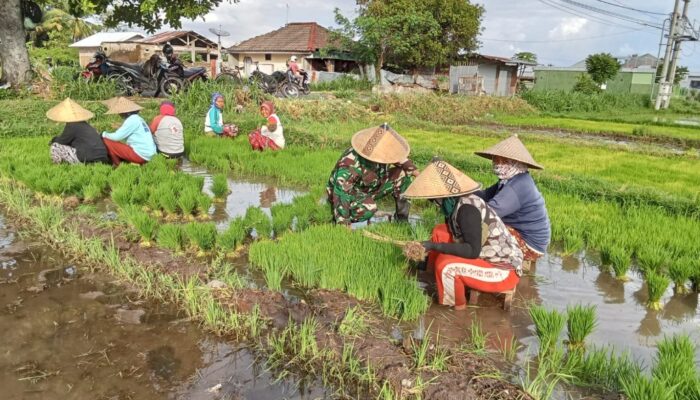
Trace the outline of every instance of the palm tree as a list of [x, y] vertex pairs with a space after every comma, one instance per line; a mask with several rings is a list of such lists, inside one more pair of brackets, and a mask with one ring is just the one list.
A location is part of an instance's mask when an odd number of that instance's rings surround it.
[[63, 32], [68, 39], [75, 41], [93, 34], [96, 30], [96, 26], [80, 18], [74, 16], [60, 9], [54, 8], [44, 13], [41, 24], [37, 25], [36, 29], [34, 30], [32, 39], [36, 42], [44, 40], [50, 32]]

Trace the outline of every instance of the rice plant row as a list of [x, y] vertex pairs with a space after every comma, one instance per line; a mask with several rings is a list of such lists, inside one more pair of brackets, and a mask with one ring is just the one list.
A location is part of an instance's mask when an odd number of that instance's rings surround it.
[[325, 224], [311, 227], [301, 233], [288, 233], [276, 241], [261, 241], [251, 244], [249, 256], [252, 265], [264, 271], [275, 269], [304, 287], [334, 289], [343, 290], [361, 300], [371, 301], [380, 306], [384, 314], [408, 320], [412, 320], [424, 313], [429, 304], [429, 299], [418, 286], [417, 281], [413, 278], [406, 276], [407, 264], [399, 249], [391, 244], [378, 243], [346, 228]]

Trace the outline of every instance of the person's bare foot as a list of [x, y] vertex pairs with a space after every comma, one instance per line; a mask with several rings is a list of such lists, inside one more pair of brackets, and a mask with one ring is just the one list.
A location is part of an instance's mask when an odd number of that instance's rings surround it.
[[454, 308], [455, 311], [463, 311], [467, 309], [467, 305], [465, 304], [461, 305], [455, 305]]

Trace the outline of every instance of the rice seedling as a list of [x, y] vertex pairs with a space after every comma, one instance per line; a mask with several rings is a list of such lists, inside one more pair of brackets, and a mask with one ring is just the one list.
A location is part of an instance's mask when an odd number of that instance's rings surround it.
[[363, 315], [358, 307], [353, 307], [348, 309], [338, 327], [338, 331], [341, 335], [348, 336], [361, 336], [368, 330], [368, 326]]
[[[550, 398], [559, 384], [568, 382], [573, 377], [559, 370], [564, 356], [564, 350], [559, 346], [554, 346], [548, 353], [546, 357], [538, 357], [539, 362], [536, 368], [532, 365], [532, 361], [528, 360], [524, 366], [525, 376], [520, 378], [520, 385], [524, 391], [535, 399], [542, 400], [546, 400]], [[532, 369], [536, 369], [536, 374], [532, 376]]]
[[158, 221], [153, 218], [146, 213], [139, 211], [132, 211], [128, 217], [130, 222], [135, 228], [141, 237], [141, 241], [140, 245], [143, 247], [151, 247], [151, 241], [155, 238], [158, 226]]
[[500, 346], [498, 350], [502, 354], [504, 359], [509, 362], [514, 362], [517, 356], [518, 352], [522, 346], [520, 344], [516, 336], [512, 336], [509, 340], [505, 339], [501, 339], [500, 335], [497, 334], [497, 338]]
[[584, 239], [580, 232], [574, 231], [568, 231], [564, 236], [563, 242], [564, 248], [564, 255], [570, 255], [575, 254], [584, 249], [585, 245]]
[[205, 256], [209, 251], [213, 249], [216, 243], [217, 233], [216, 227], [214, 223], [202, 223], [190, 222], [183, 227], [186, 235], [189, 240], [191, 248], [196, 251], [196, 255], [199, 257]]
[[258, 207], [251, 206], [247, 210], [244, 218], [246, 226], [251, 230], [254, 230], [253, 235], [259, 239], [269, 239], [272, 235], [272, 223], [269, 217]]
[[686, 283], [695, 272], [693, 269], [693, 261], [688, 257], [683, 257], [685, 258], [676, 259], [671, 262], [668, 272], [669, 278], [674, 282], [674, 291], [679, 294], [683, 294], [688, 293], [688, 288], [686, 287]]
[[243, 241], [248, 237], [248, 233], [245, 220], [240, 217], [235, 217], [230, 223], [226, 230], [218, 235], [217, 242], [218, 247], [223, 251], [231, 255], [235, 253], [235, 251], [243, 245]]
[[651, 244], [641, 248], [637, 253], [637, 261], [639, 266], [642, 271], [660, 271], [662, 265], [666, 263], [669, 258], [665, 251], [658, 245]]
[[377, 243], [356, 232], [352, 232], [344, 228], [331, 225], [317, 225], [299, 233], [287, 233], [275, 242], [267, 241], [259, 241], [252, 244], [249, 250], [249, 259], [254, 267], [262, 269], [269, 266], [279, 268], [286, 267], [291, 278], [302, 287], [317, 287], [344, 290], [359, 299], [372, 301], [380, 305], [385, 314], [399, 317], [403, 319], [414, 319], [424, 312], [428, 306], [427, 298], [417, 284], [415, 278], [406, 276], [405, 272], [408, 266], [398, 247], [385, 243]]
[[545, 354], [557, 344], [560, 334], [566, 322], [565, 316], [556, 310], [547, 311], [543, 306], [535, 305], [529, 308], [529, 313], [535, 325], [535, 331], [540, 342], [540, 353]]
[[292, 228], [296, 210], [294, 206], [289, 204], [276, 204], [271, 207], [272, 221], [272, 227], [275, 237], [278, 237], [288, 230]]
[[84, 186], [82, 190], [81, 195], [84, 201], [89, 202], [93, 202], [103, 197], [103, 188], [96, 184], [90, 184], [85, 186]]
[[41, 230], [43, 234], [50, 232], [63, 223], [64, 219], [62, 211], [59, 207], [50, 205], [42, 205], [32, 210], [32, 216], [36, 224]]
[[239, 274], [234, 265], [226, 261], [223, 256], [218, 256], [212, 260], [210, 269], [209, 270], [211, 278], [219, 280], [225, 283], [229, 288], [236, 289], [244, 288], [246, 286], [244, 278]]
[[696, 259], [692, 260], [692, 268], [693, 272], [690, 277], [691, 285], [691, 289], [695, 292], [700, 292], [700, 260]]
[[479, 355], [483, 355], [486, 354], [487, 349], [486, 345], [489, 334], [483, 330], [481, 324], [477, 319], [472, 319], [470, 326], [470, 342], [467, 347], [472, 352]]
[[426, 367], [428, 363], [429, 355], [429, 350], [431, 347], [430, 337], [428, 334], [429, 328], [428, 328], [423, 338], [419, 340], [412, 337], [410, 339], [412, 352], [413, 362], [414, 362], [413, 367], [420, 369]]
[[181, 252], [184, 247], [184, 236], [182, 226], [178, 224], [165, 224], [160, 227], [158, 231], [157, 238], [157, 243], [161, 246], [168, 249], [172, 250], [176, 252]]
[[652, 310], [660, 310], [662, 306], [661, 305], [660, 300], [670, 283], [670, 280], [662, 273], [658, 273], [654, 271], [647, 271], [645, 274], [645, 281], [647, 286], [648, 298], [647, 307]]
[[125, 207], [131, 205], [131, 189], [128, 187], [119, 187], [117, 188], [113, 188], [111, 194], [111, 198], [114, 202], [116, 204], [120, 207]]
[[449, 350], [445, 346], [440, 346], [439, 337], [439, 333], [437, 334], [432, 356], [429, 364], [429, 368], [437, 372], [442, 372], [447, 371], [451, 357]]
[[596, 309], [595, 305], [585, 306], [579, 304], [572, 307], [571, 306], [567, 307], [567, 319], [568, 345], [570, 350], [583, 349], [585, 345], [585, 339], [594, 331], [596, 324]]
[[628, 281], [629, 279], [626, 274], [629, 269], [631, 263], [630, 254], [625, 248], [621, 247], [613, 247], [610, 251], [609, 255], [612, 267], [613, 270], [617, 279], [623, 281]]
[[229, 192], [227, 177], [225, 174], [218, 174], [214, 175], [211, 190], [215, 198], [219, 200], [223, 200]]
[[197, 212], [200, 218], [205, 219], [209, 219], [209, 211], [211, 207], [212, 203], [212, 199], [206, 194], [200, 193], [197, 197]]
[[280, 291], [282, 288], [282, 280], [284, 279], [286, 272], [286, 268], [281, 268], [270, 266], [262, 269], [265, 277], [266, 284], [268, 289], [274, 291]]
[[640, 373], [627, 380], [622, 381], [622, 391], [628, 400], [648, 400], [652, 399], [657, 400], [675, 400], [675, 388], [667, 386], [666, 382], [655, 377], [651, 379]]
[[197, 206], [198, 202], [199, 192], [192, 190], [185, 190], [179, 194], [177, 201], [178, 207], [183, 215], [190, 220], [194, 219], [193, 215]]
[[652, 376], [675, 390], [677, 399], [696, 399], [700, 397], [698, 377], [695, 365], [695, 346], [687, 335], [675, 335], [671, 337], [664, 337], [664, 339], [657, 343], [657, 354], [654, 366], [652, 370]]
[[178, 213], [178, 200], [174, 193], [168, 185], [161, 185], [154, 192], [159, 202], [159, 207], [163, 209], [167, 215], [167, 217], [172, 217]]

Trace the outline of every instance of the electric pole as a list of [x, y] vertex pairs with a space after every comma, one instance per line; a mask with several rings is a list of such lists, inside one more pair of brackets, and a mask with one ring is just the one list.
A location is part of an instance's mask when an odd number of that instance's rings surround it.
[[667, 79], [672, 49], [674, 44], [676, 30], [679, 17], [678, 13], [680, 4], [680, 0], [675, 0], [674, 10], [671, 19], [668, 38], [666, 47], [659, 88], [655, 103], [655, 109], [658, 110], [661, 108], [662, 102], [667, 103], [666, 99], [670, 97], [672, 86], [672, 79], [670, 84]]
[[[681, 28], [680, 24], [685, 28], [685, 22], [686, 24], [690, 0], [684, 0], [684, 5], [681, 18], [677, 21], [679, 25], [677, 29], [673, 53], [666, 81], [671, 83], [671, 89], [675, 81], [675, 76], [678, 59], [681, 53], [681, 44], [684, 39], [682, 33], [686, 30]], [[669, 95], [662, 103], [663, 108], [665, 109], [669, 108], [671, 96]]]

